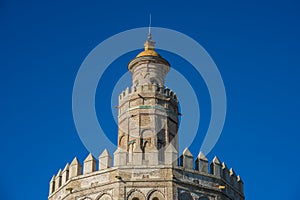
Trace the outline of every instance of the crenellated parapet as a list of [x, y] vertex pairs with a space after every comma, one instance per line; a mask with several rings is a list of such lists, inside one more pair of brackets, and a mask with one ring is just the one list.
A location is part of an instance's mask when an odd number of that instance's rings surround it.
[[[243, 182], [240, 176], [235, 174], [237, 173], [231, 168], [229, 170], [224, 162], [221, 163], [218, 157], [215, 156], [209, 164], [208, 160], [202, 152], [199, 153], [194, 162], [193, 161], [194, 156], [190, 152], [186, 147], [180, 157], [180, 161], [179, 165], [183, 170], [192, 173], [198, 173], [205, 176], [212, 177], [216, 179], [218, 188], [228, 195], [234, 198], [239, 199], [235, 196], [243, 196], [244, 191], [244, 187]], [[198, 182], [195, 178], [194, 182]]]
[[[228, 169], [225, 163], [220, 161], [218, 157], [214, 157], [211, 163], [201, 151], [195, 158], [188, 148], [185, 148], [181, 156], [178, 157], [178, 153], [175, 147], [171, 144], [169, 144], [164, 153], [166, 158], [164, 164], [158, 165], [153, 162], [151, 164], [139, 165], [143, 168], [169, 169], [173, 171], [171, 178], [172, 181], [190, 184], [194, 187], [195, 186], [211, 188], [215, 190], [223, 193], [233, 199], [243, 199], [244, 189], [244, 185], [240, 176], [236, 174], [232, 168]], [[120, 148], [114, 152], [114, 168], [112, 164], [112, 158], [109, 152], [105, 149], [98, 157], [98, 162], [91, 153], [87, 156], [82, 165], [75, 156], [73, 160], [70, 164], [66, 164], [63, 170], [60, 169], [56, 175], [54, 175], [50, 181], [49, 196], [64, 188], [63, 190], [67, 190], [73, 187], [68, 186], [72, 180], [85, 179], [85, 177], [90, 177], [97, 176], [94, 174], [107, 173], [107, 169], [118, 171], [118, 169], [131, 169], [133, 174], [136, 173], [136, 166], [126, 166], [126, 161], [127, 155], [125, 151]]]
[[164, 87], [160, 85], [154, 84], [148, 84], [144, 85], [132, 86], [131, 89], [128, 87], [119, 95], [119, 106], [121, 106], [130, 99], [137, 98], [141, 98], [141, 94], [144, 94], [146, 98], [154, 98], [152, 97], [166, 99], [169, 101], [170, 100], [177, 102], [178, 102], [177, 96], [176, 93], [167, 87]]
[[111, 157], [108, 151], [105, 149], [101, 154], [99, 157], [98, 161], [94, 158], [92, 154], [90, 153], [85, 160], [84, 159], [83, 165], [79, 162], [77, 158], [75, 157], [71, 163], [70, 165], [68, 162], [63, 170], [60, 169], [56, 175], [53, 175], [52, 179], [50, 181], [50, 186], [49, 195], [50, 195], [61, 188], [63, 186], [69, 182], [70, 180], [75, 179], [83, 175], [89, 174], [98, 171], [104, 170], [112, 167], [111, 161]]

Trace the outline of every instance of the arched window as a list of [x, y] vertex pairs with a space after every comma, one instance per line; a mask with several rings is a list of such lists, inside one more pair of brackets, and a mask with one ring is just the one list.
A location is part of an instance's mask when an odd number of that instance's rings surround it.
[[108, 194], [104, 194], [98, 199], [101, 200], [112, 200], [111, 196], [108, 195]]
[[165, 199], [164, 196], [160, 191], [155, 190], [151, 192], [147, 198], [147, 200], [164, 200]]
[[[124, 135], [120, 137], [119, 142], [119, 146], [124, 148], [125, 150], [127, 146], [127, 140], [125, 136]], [[121, 134], [123, 134], [122, 132]]]
[[129, 191], [129, 196], [128, 194], [127, 200], [145, 200], [145, 196], [144, 195], [141, 191], [136, 190], [133, 190]]

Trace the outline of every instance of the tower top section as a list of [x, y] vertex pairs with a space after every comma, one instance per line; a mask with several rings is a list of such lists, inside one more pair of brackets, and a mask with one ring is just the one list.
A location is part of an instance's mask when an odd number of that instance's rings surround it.
[[138, 58], [136, 57], [148, 56], [154, 56], [161, 57], [154, 49], [155, 42], [152, 39], [151, 31], [150, 33], [149, 31], [148, 37], [145, 43], [144, 44], [144, 51], [140, 53], [135, 57]]
[[155, 53], [154, 47], [155, 43], [152, 39], [151, 28], [151, 13], [149, 16], [149, 25], [148, 36], [146, 42], [144, 44], [144, 51], [138, 54], [136, 57], [149, 56], [154, 56], [161, 57], [156, 51]]
[[138, 63], [140, 63], [140, 61], [145, 61], [157, 63], [163, 64], [169, 67], [170, 67], [170, 65], [168, 61], [161, 57], [161, 55], [156, 52], [154, 48], [155, 44], [155, 43], [152, 39], [152, 35], [150, 31], [149, 31], [147, 39], [145, 43], [144, 44], [144, 51], [140, 52], [134, 59], [129, 62], [128, 67], [129, 71]]

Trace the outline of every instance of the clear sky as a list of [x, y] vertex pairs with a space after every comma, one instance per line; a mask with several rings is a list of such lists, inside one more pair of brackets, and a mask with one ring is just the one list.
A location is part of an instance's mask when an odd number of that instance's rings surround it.
[[[63, 1], [39, 1], [31, 0], [27, 1], [1, 0], [0, 5], [0, 73], [1, 109], [0, 113], [1, 129], [0, 149], [1, 153], [1, 166], [0, 199], [14, 200], [19, 199], [46, 199], [48, 194], [48, 183], [53, 175], [76, 155], [82, 162], [88, 153], [77, 134], [72, 117], [72, 90], [77, 71], [84, 59], [93, 48], [109, 37], [122, 31], [148, 25], [149, 13], [152, 13], [152, 26], [169, 28], [179, 31], [193, 38], [205, 48], [217, 64], [226, 88], [228, 110], [223, 132], [217, 144], [207, 158], [212, 159], [216, 154], [239, 174], [245, 182], [245, 191], [246, 199], [256, 200], [261, 199], [300, 199], [299, 188], [300, 169], [299, 142], [300, 63], [299, 58], [300, 43], [299, 12], [300, 6], [298, 1], [170, 1]], [[138, 51], [123, 55], [110, 66], [103, 79], [107, 88], [103, 94], [97, 93], [96, 100], [103, 96], [109, 99], [114, 85], [108, 81], [115, 76], [119, 76], [127, 70], [127, 63]], [[96, 102], [97, 113], [102, 109], [107, 113], [106, 126], [105, 130], [112, 140], [116, 139], [117, 129], [110, 112], [110, 105], [103, 109], [101, 101]], [[159, 51], [172, 65], [189, 65], [185, 61], [170, 53]], [[199, 129], [206, 129], [209, 111], [209, 100], [202, 98], [204, 125]], [[193, 74], [190, 67], [187, 67], [186, 76], [190, 82], [205, 87], [201, 79]], [[201, 141], [193, 143], [190, 148], [193, 154], [197, 155]], [[204, 97], [208, 91], [203, 90]], [[99, 141], [99, 145], [106, 145]]]

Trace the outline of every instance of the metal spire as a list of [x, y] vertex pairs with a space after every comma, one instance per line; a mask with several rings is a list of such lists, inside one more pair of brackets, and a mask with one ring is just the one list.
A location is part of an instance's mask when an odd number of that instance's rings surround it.
[[152, 41], [151, 26], [151, 15], [150, 13], [149, 19], [149, 23], [148, 36], [146, 42], [144, 44], [145, 50], [153, 50], [154, 48], [155, 43], [156, 42]]
[[148, 40], [151, 40], [152, 39], [151, 30], [151, 14], [150, 12], [149, 19], [149, 25], [148, 36]]

